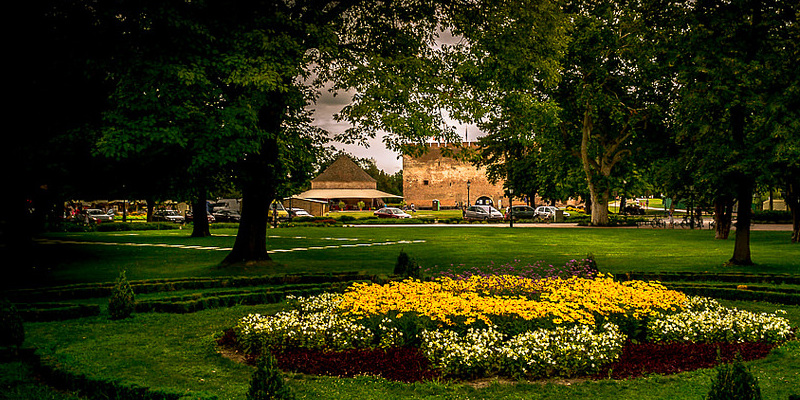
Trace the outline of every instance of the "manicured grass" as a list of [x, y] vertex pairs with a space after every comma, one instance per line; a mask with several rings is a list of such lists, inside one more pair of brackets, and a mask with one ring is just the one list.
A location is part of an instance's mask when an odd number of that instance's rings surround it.
[[[751, 248], [752, 256], [757, 265], [749, 267], [727, 267], [722, 265], [733, 253], [733, 240], [715, 240], [713, 232], [708, 230], [670, 230], [643, 228], [509, 228], [505, 226], [458, 226], [387, 227], [281, 228], [269, 230], [268, 248], [278, 250], [345, 245], [351, 247], [299, 250], [272, 254], [275, 265], [257, 268], [217, 269], [228, 251], [182, 249], [162, 247], [106, 246], [87, 244], [42, 244], [34, 255], [40, 266], [35, 276], [27, 276], [19, 281], [5, 281], [9, 284], [27, 286], [113, 281], [122, 269], [131, 280], [183, 277], [278, 274], [296, 272], [327, 273], [341, 271], [364, 271], [371, 274], [390, 274], [399, 252], [405, 251], [426, 269], [436, 270], [462, 266], [469, 267], [512, 262], [531, 263], [541, 260], [553, 264], [562, 264], [568, 260], [593, 254], [603, 272], [656, 271], [787, 273], [800, 274], [800, 246], [789, 243], [788, 232], [752, 231]], [[47, 235], [50, 239], [149, 244], [180, 244], [229, 248], [234, 244], [235, 229], [213, 230], [214, 237], [190, 239], [188, 231], [147, 231], [123, 233], [64, 233]], [[354, 246], [394, 242], [386, 245]], [[418, 242], [396, 243], [401, 240]]]
[[[237, 363], [220, 355], [214, 345], [214, 339], [248, 313], [267, 313], [277, 311], [281, 305], [264, 305], [211, 310], [185, 315], [161, 314], [138, 314], [127, 320], [111, 321], [103, 316], [70, 321], [27, 324], [28, 346], [36, 346], [43, 355], [52, 357], [71, 372], [98, 378], [113, 377], [127, 383], [159, 389], [179, 389], [198, 396], [215, 395], [222, 399], [243, 399], [253, 368]], [[701, 370], [668, 376], [655, 376], [623, 381], [556, 380], [545, 382], [508, 382], [479, 387], [476, 383], [440, 382], [404, 384], [371, 377], [344, 379], [332, 377], [312, 377], [290, 374], [289, 384], [300, 398], [343, 399], [398, 399], [403, 398], [426, 399], [451, 398], [524, 399], [581, 398], [614, 399], [620, 398], [671, 399], [701, 398], [708, 390], [714, 370]], [[766, 359], [748, 363], [759, 379], [765, 399], [786, 399], [793, 389], [800, 386], [800, 350], [796, 341], [774, 352]], [[794, 325], [800, 324], [800, 306], [785, 307]], [[761, 304], [755, 310], [774, 310], [777, 306]], [[745, 302], [741, 308], [751, 308]]]
[[[711, 231], [634, 229], [489, 227], [481, 226], [456, 226], [312, 228], [286, 228], [270, 229], [269, 249], [289, 249], [409, 241], [408, 243], [304, 250], [274, 253], [274, 266], [225, 269], [215, 268], [228, 252], [148, 246], [81, 244], [41, 244], [33, 255], [39, 266], [32, 275], [3, 281], [13, 287], [49, 286], [74, 283], [113, 281], [123, 269], [130, 280], [170, 278], [364, 271], [373, 274], [390, 274], [400, 250], [406, 251], [427, 269], [481, 266], [518, 260], [524, 264], [541, 260], [555, 265], [593, 253], [602, 272], [621, 273], [631, 271], [668, 272], [674, 271], [775, 273], [800, 274], [800, 246], [789, 244], [787, 232], [752, 231], [753, 267], [723, 267], [733, 251], [733, 240], [715, 241]], [[253, 368], [223, 357], [215, 346], [215, 339], [245, 314], [276, 312], [282, 305], [239, 306], [185, 314], [144, 313], [122, 321], [108, 320], [104, 299], [88, 299], [102, 307], [101, 316], [64, 321], [26, 324], [26, 346], [37, 348], [40, 355], [51, 357], [68, 372], [148, 387], [222, 399], [243, 399]], [[372, 377], [344, 378], [288, 375], [290, 385], [299, 398], [346, 399], [465, 399], [469, 398], [508, 399], [636, 398], [647, 399], [697, 399], [706, 394], [715, 370], [702, 370], [667, 376], [652, 376], [631, 380], [519, 382], [434, 382], [405, 384]], [[747, 363], [760, 380], [764, 399], [785, 399], [800, 386], [800, 347], [796, 340], [773, 352], [767, 359]], [[188, 231], [152, 231], [115, 233], [47, 234], [48, 239], [117, 243], [166, 244], [232, 247], [235, 233], [232, 229], [213, 230], [213, 238], [190, 238]], [[72, 395], [37, 385], [22, 363], [0, 363], [0, 372], [21, 371], [0, 381], [3, 392], [13, 399], [35, 398], [74, 399]], [[722, 301], [724, 305], [757, 311], [785, 310], [793, 326], [800, 326], [800, 306], [779, 306], [763, 303]]]

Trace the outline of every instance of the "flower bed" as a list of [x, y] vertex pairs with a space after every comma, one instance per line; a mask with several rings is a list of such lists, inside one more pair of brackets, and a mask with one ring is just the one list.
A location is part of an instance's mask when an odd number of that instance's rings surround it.
[[[686, 296], [654, 282], [633, 281], [617, 282], [610, 276], [600, 274], [593, 278], [577, 276], [534, 279], [519, 276], [474, 274], [460, 277], [442, 277], [429, 281], [407, 280], [385, 284], [354, 283], [345, 293], [290, 298], [292, 309], [270, 316], [250, 315], [240, 321], [235, 330], [239, 346], [247, 353], [255, 354], [265, 349], [280, 354], [294, 354], [283, 359], [306, 360], [303, 368], [282, 363], [292, 369], [309, 369], [310, 360], [319, 360], [322, 354], [329, 354], [341, 364], [348, 354], [360, 354], [371, 359], [404, 349], [411, 349], [426, 358], [428, 367], [445, 377], [468, 378], [498, 375], [526, 378], [599, 375], [612, 365], [635, 353], [635, 346], [685, 346], [689, 343], [732, 343], [755, 342], [763, 344], [762, 351], [793, 336], [788, 320], [776, 314], [759, 314], [722, 307], [713, 300]], [[642, 344], [630, 339], [647, 338], [648, 343]], [[431, 376], [429, 372], [421, 372], [414, 376]]]

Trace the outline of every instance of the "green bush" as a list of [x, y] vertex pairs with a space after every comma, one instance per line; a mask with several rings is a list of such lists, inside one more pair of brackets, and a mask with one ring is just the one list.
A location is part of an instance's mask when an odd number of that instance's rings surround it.
[[717, 375], [715, 379], [712, 379], [712, 385], [706, 400], [758, 400], [762, 399], [758, 381], [743, 364], [738, 358], [733, 364], [722, 364], [717, 367]]
[[752, 220], [760, 222], [790, 222], [792, 219], [790, 211], [774, 211], [764, 210], [762, 211], [754, 211], [752, 215]]
[[25, 338], [23, 322], [22, 318], [14, 305], [9, 301], [3, 298], [0, 302], [0, 347], [9, 347], [18, 348], [22, 346]]
[[419, 266], [415, 260], [411, 258], [408, 254], [403, 251], [401, 251], [397, 259], [393, 273], [393, 274], [405, 277], [420, 278], [420, 270]]
[[253, 375], [247, 396], [247, 400], [256, 400], [293, 399], [294, 396], [290, 389], [286, 386], [281, 372], [277, 366], [277, 362], [274, 357], [270, 352], [265, 350], [262, 355], [258, 358], [257, 364], [257, 368]]
[[112, 291], [111, 297], [109, 299], [109, 312], [111, 319], [123, 319], [129, 317], [135, 309], [134, 293], [132, 288], [125, 275], [125, 271], [122, 271]]

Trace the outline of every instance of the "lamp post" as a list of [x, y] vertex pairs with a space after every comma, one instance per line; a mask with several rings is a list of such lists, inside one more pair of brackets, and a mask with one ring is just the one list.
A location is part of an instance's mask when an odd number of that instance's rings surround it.
[[467, 206], [470, 206], [470, 187], [471, 183], [469, 179], [467, 182]]
[[513, 228], [513, 222], [514, 218], [513, 213], [513, 188], [509, 188], [509, 206], [510, 224], [510, 228]]

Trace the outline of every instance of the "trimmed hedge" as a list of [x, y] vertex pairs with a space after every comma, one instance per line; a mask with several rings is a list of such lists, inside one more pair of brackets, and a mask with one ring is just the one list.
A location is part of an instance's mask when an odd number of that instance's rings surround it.
[[332, 291], [342, 291], [343, 287], [332, 284], [320, 284], [316, 285], [298, 285], [276, 290], [264, 290], [248, 292], [203, 294], [203, 293], [164, 299], [136, 302], [136, 312], [190, 313], [196, 312], [208, 309], [246, 305], [277, 303], [284, 301], [287, 295], [302, 296], [310, 296]]
[[16, 305], [20, 314], [24, 321], [29, 322], [35, 322], [56, 321], [95, 316], [100, 314], [100, 308], [98, 305], [82, 304], [60, 303], [39, 303], [29, 304], [23, 303]]
[[[345, 282], [362, 280], [377, 281], [381, 279], [376, 276], [353, 271], [334, 274], [300, 274], [246, 277], [204, 278], [168, 279], [129, 281], [136, 294], [185, 290], [233, 287], [241, 287], [309, 283], [324, 283]], [[44, 302], [58, 300], [97, 298], [110, 296], [114, 283], [101, 283], [79, 284], [47, 288], [14, 290], [7, 293], [8, 298], [14, 302]]]
[[664, 285], [671, 289], [680, 291], [687, 294], [721, 299], [745, 301], [760, 301], [778, 304], [793, 305], [800, 305], [800, 294], [794, 293], [783, 293], [768, 291], [758, 291], [743, 289], [732, 289], [728, 288], [711, 286], [690, 285], [672, 284], [668, 283]]
[[792, 219], [791, 212], [789, 211], [774, 211], [765, 210], [761, 211], [754, 211], [752, 214], [752, 221], [759, 223], [791, 223]]
[[711, 273], [675, 272], [669, 273], [658, 273], [631, 272], [614, 276], [617, 280], [631, 280], [658, 281], [671, 289], [680, 291], [687, 294], [731, 300], [752, 301], [761, 301], [779, 304], [794, 305], [800, 304], [800, 288], [779, 288], [763, 286], [743, 285], [753, 283], [788, 284], [793, 285], [800, 284], [800, 276], [783, 274]]
[[134, 383], [122, 382], [116, 379], [91, 377], [85, 374], [70, 372], [63, 368], [53, 359], [34, 356], [32, 362], [37, 373], [47, 382], [54, 387], [76, 392], [83, 397], [95, 399], [101, 398], [106, 399], [157, 400], [217, 400], [218, 396], [205, 392], [196, 392], [188, 393], [179, 389], [156, 389], [140, 386]]
[[785, 284], [800, 284], [800, 275], [778, 274], [760, 274], [738, 273], [708, 273], [686, 272], [666, 272], [662, 273], [652, 272], [630, 272], [614, 275], [617, 280], [643, 280], [647, 281], [654, 280], [665, 282], [686, 281], [713, 281], [743, 283], [762, 283]]

